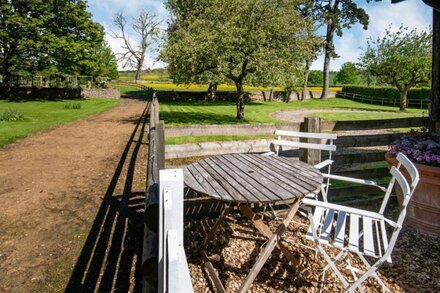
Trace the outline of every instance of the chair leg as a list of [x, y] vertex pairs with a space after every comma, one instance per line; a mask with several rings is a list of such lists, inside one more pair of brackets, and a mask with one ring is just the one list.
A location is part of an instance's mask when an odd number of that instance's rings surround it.
[[[380, 278], [377, 274], [377, 273], [375, 270], [372, 274], [372, 275], [382, 287], [383, 292], [391, 292], [388, 288]], [[359, 254], [358, 255], [359, 257], [362, 261], [367, 267], [368, 269], [372, 267], [371, 266], [368, 262], [363, 255]], [[379, 268], [379, 266], [383, 263], [379, 263], [381, 264], [376, 267]], [[381, 260], [377, 261], [380, 262], [380, 261]]]

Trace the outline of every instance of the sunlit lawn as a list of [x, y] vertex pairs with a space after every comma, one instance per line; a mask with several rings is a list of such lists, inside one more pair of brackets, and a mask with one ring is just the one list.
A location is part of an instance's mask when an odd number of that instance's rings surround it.
[[57, 101], [28, 101], [16, 102], [4, 100], [0, 100], [0, 112], [7, 110], [7, 109], [16, 110], [24, 114], [24, 120], [20, 121], [10, 122], [0, 121], [0, 147], [13, 142], [20, 138], [23, 138], [33, 133], [58, 125], [72, 121], [105, 111], [119, 104], [119, 100], [111, 99], [92, 99], [88, 100], [75, 100], [74, 103], [81, 103], [81, 109], [66, 109], [65, 106], [68, 101], [61, 100]]
[[160, 119], [164, 120], [168, 126], [200, 124], [238, 124], [275, 123], [286, 122], [273, 118], [272, 114], [278, 111], [308, 109], [328, 109], [359, 110], [382, 111], [379, 113], [344, 113], [326, 112], [313, 114], [313, 116], [318, 116], [330, 120], [365, 120], [374, 119], [403, 118], [423, 115], [423, 110], [411, 109], [404, 113], [400, 113], [397, 107], [383, 106], [366, 104], [344, 99], [336, 98], [326, 100], [308, 100], [304, 102], [300, 102], [296, 101], [288, 103], [278, 102], [251, 102], [246, 104], [245, 109], [245, 119], [240, 121], [235, 118], [236, 110], [235, 103], [229, 102], [224, 102], [210, 103], [201, 101], [191, 102], [174, 102], [162, 101], [160, 109]]

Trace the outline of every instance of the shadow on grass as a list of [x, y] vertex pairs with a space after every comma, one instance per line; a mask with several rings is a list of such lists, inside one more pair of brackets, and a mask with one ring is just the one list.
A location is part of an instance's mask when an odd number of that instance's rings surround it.
[[[121, 156], [112, 178], [88, 235], [79, 257], [76, 263], [67, 286], [65, 292], [125, 292], [132, 291], [141, 292], [141, 274], [143, 227], [143, 212], [145, 192], [132, 192], [133, 178], [139, 152], [146, 125], [146, 108], [138, 120], [133, 132]], [[119, 181], [123, 186], [122, 194], [114, 194]], [[125, 175], [123, 171], [124, 165], [127, 165]]]

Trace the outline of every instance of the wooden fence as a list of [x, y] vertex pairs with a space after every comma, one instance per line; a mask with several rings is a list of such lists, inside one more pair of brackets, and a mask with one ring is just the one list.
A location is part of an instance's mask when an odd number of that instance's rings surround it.
[[[367, 103], [380, 105], [399, 106], [401, 101], [398, 99], [383, 98], [367, 96], [359, 94], [354, 93], [342, 92], [338, 92], [336, 97], [341, 97], [364, 103]], [[430, 99], [407, 99], [407, 107], [413, 108], [428, 109], [430, 103]]]
[[147, 93], [151, 93], [151, 100], [148, 107], [149, 121], [148, 164], [147, 169], [144, 226], [143, 252], [142, 259], [142, 274], [143, 278], [142, 293], [164, 292], [175, 293], [179, 292], [186, 293], [193, 292], [183, 244], [183, 198], [184, 190], [183, 171], [179, 169], [173, 170], [165, 170], [165, 150], [164, 121], [159, 121], [159, 104], [156, 92], [146, 88]]

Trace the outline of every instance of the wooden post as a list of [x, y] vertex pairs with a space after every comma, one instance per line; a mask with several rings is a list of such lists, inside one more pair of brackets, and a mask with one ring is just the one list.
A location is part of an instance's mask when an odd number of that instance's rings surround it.
[[433, 8], [433, 34], [432, 67], [432, 80], [431, 97], [430, 112], [431, 127], [434, 132], [440, 133], [440, 11]]
[[165, 121], [161, 120], [160, 121], [156, 123], [157, 146], [157, 159], [158, 169], [160, 170], [165, 169], [165, 143], [164, 126], [164, 122]]
[[[321, 119], [318, 117], [305, 117], [304, 120], [303, 128], [303, 132], [318, 133], [322, 132], [321, 131]], [[321, 150], [316, 150], [306, 149], [305, 148], [303, 157], [301, 159], [302, 161], [307, 163], [311, 165], [313, 165], [317, 164], [321, 162]], [[319, 139], [308, 138], [307, 137], [306, 142], [311, 143], [321, 143]]]

